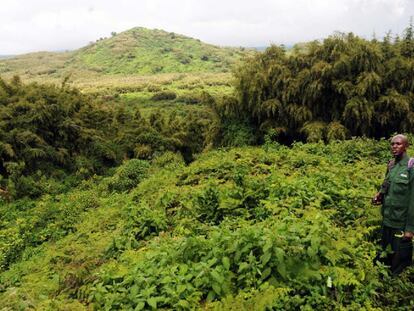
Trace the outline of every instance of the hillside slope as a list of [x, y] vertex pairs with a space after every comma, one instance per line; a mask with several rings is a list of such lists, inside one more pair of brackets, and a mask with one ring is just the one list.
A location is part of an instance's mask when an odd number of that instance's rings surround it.
[[[391, 280], [383, 266], [374, 265], [375, 247], [375, 233], [379, 226], [380, 215], [378, 207], [371, 206], [367, 197], [373, 193], [382, 175], [383, 164], [388, 156], [388, 143], [359, 139], [330, 145], [316, 144], [297, 144], [291, 148], [274, 146], [213, 151], [202, 155], [188, 167], [176, 154], [168, 153], [148, 163], [134, 159], [126, 162], [109, 177], [95, 177], [67, 194], [49, 195], [37, 201], [21, 201], [0, 206], [2, 225], [0, 232], [0, 305], [6, 310], [148, 310], [152, 309], [175, 310], [319, 310], [327, 308], [338, 310], [401, 310], [411, 302], [413, 267], [399, 277]], [[139, 174], [130, 174], [138, 169]]]
[[161, 30], [153, 30], [139, 27], [114, 35], [110, 38], [100, 39], [80, 49], [69, 52], [37, 52], [0, 60], [0, 76], [7, 78], [17, 74], [26, 80], [37, 80], [41, 78], [62, 78], [68, 75], [94, 77], [109, 74], [134, 74], [141, 75], [145, 74], [183, 72], [227, 72], [242, 56], [254, 52], [240, 48], [224, 48], [204, 43], [199, 40]]
[[101, 40], [92, 45], [86, 47], [77, 51], [74, 56], [73, 60], [84, 64], [90, 68], [107, 73], [133, 73], [148, 74], [162, 72], [182, 72], [227, 71], [232, 64], [244, 54], [243, 49], [225, 48], [221, 48], [216, 46], [203, 43], [199, 40], [161, 30], [151, 30], [143, 28], [135, 28], [114, 36], [112, 38]]

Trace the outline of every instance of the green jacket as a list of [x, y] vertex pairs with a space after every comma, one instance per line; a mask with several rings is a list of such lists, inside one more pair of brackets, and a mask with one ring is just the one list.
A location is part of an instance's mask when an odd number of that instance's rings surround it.
[[406, 154], [400, 161], [396, 161], [393, 167], [386, 173], [385, 181], [389, 183], [388, 189], [384, 195], [384, 199], [382, 207], [383, 223], [386, 226], [401, 230], [414, 232], [414, 168], [408, 169], [408, 163], [409, 157]]

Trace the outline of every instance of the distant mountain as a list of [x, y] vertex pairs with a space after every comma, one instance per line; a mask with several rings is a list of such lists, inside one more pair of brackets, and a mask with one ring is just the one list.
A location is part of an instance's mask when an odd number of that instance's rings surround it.
[[69, 74], [75, 75], [130, 74], [145, 74], [183, 72], [224, 72], [229, 71], [231, 67], [245, 55], [250, 53], [254, 53], [254, 49], [220, 47], [204, 43], [199, 40], [162, 30], [154, 30], [138, 27], [118, 34], [114, 34], [109, 38], [102, 38], [80, 49], [69, 52], [37, 52], [0, 60], [0, 75], [5, 76], [10, 76], [14, 74], [18, 74], [30, 79], [36, 77], [43, 76], [62, 77]]
[[266, 50], [266, 48], [270, 47], [268, 46], [254, 46], [256, 47], [252, 47], [250, 48], [254, 49], [258, 51], [262, 51]]
[[[296, 44], [275, 44], [279, 46], [283, 46], [286, 50], [290, 50], [293, 49]], [[259, 51], [263, 51], [267, 49], [267, 48], [271, 46], [269, 45], [265, 46], [259, 46], [251, 47], [251, 48], [256, 50]]]

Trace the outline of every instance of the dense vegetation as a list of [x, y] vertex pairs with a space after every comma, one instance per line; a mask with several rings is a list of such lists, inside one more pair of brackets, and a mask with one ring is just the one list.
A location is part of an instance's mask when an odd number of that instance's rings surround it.
[[[18, 76], [0, 80], [0, 310], [194, 310], [410, 310], [414, 308], [413, 286], [414, 266], [397, 278], [390, 277], [387, 268], [375, 261], [381, 216], [378, 207], [370, 205], [370, 198], [380, 183], [389, 154], [387, 141], [361, 137], [343, 140], [353, 135], [380, 138], [396, 131], [412, 132], [413, 102], [413, 33], [410, 25], [402, 38], [366, 41], [353, 35], [336, 34], [321, 42], [314, 42], [288, 52], [275, 46], [249, 59], [235, 71], [234, 89], [227, 74], [177, 74], [140, 77], [102, 78], [105, 73], [96, 71], [101, 80], [83, 84], [80, 91], [66, 78], [58, 84], [23, 83]], [[78, 52], [76, 60], [91, 66], [105, 65], [109, 73], [130, 72], [127, 63], [142, 69], [137, 59], [143, 53], [141, 44], [153, 49], [148, 30], [135, 29], [100, 41]], [[189, 51], [188, 38], [156, 30], [151, 35], [170, 42], [157, 47], [176, 62], [177, 48]], [[205, 70], [209, 60], [193, 57], [187, 66]], [[179, 71], [186, 67], [174, 66]]]
[[116, 158], [115, 151], [110, 142], [103, 140], [103, 133], [108, 130], [108, 119], [112, 116], [103, 109], [97, 107], [78, 91], [67, 87], [63, 83], [61, 87], [32, 84], [33, 85], [24, 85], [16, 76], [10, 83], [0, 80], [0, 122], [1, 152], [0, 171], [3, 177], [2, 184], [4, 193], [13, 197], [18, 197], [23, 195], [36, 196], [39, 190], [37, 180], [45, 176], [58, 176], [63, 172], [58, 169], [74, 172], [81, 170], [86, 171], [90, 168], [97, 173], [104, 162], [115, 164]]
[[414, 131], [414, 28], [411, 24], [405, 31], [402, 37], [396, 37], [393, 41], [389, 33], [382, 41], [374, 39], [370, 41], [358, 37], [351, 33], [347, 34], [338, 33], [324, 40], [308, 43], [306, 47], [288, 54], [283, 48], [273, 46], [245, 63], [236, 72], [236, 84], [235, 99], [229, 98], [224, 108], [227, 114], [246, 121], [258, 134], [259, 142], [267, 132], [287, 141], [306, 139], [310, 141], [342, 139], [362, 135], [375, 138], [386, 137], [396, 131]]
[[377, 250], [375, 241], [380, 219], [378, 208], [370, 205], [368, 197], [374, 192], [383, 172], [383, 163], [388, 156], [387, 143], [360, 139], [339, 143], [297, 144], [291, 148], [269, 144], [261, 148], [245, 148], [208, 152], [188, 166], [174, 153], [166, 153], [149, 161], [133, 159], [125, 162], [108, 177], [94, 177], [66, 194], [48, 195], [37, 201], [20, 201], [2, 205], [0, 299], [5, 310], [24, 309], [49, 310], [82, 310], [92, 307], [108, 310], [169, 308], [173, 309], [242, 310], [345, 308], [349, 310], [406, 310], [412, 308], [412, 269], [407, 270], [400, 278], [390, 279], [385, 268], [373, 262]]
[[106, 73], [143, 74], [175, 72], [218, 72], [229, 71], [232, 64], [246, 54], [245, 49], [227, 48], [223, 48], [203, 43], [198, 40], [174, 33], [170, 33], [160, 30], [151, 30], [140, 27], [132, 29], [122, 33], [114, 35], [112, 38], [100, 40], [93, 44], [77, 51], [74, 56], [74, 60], [78, 59], [87, 66], [96, 70], [100, 70]]
[[[142, 117], [139, 108], [133, 107], [127, 110], [122, 106], [116, 106], [93, 100], [90, 96], [83, 95], [78, 90], [68, 87], [64, 82], [61, 86], [30, 84], [23, 84], [17, 76], [12, 81], [6, 82], [0, 79], [0, 149], [1, 195], [7, 200], [24, 196], [36, 197], [48, 191], [50, 181], [62, 182], [68, 174], [77, 177], [71, 182], [97, 174], [103, 174], [109, 168], [120, 164], [123, 159], [133, 158], [150, 159], [155, 155], [169, 150], [181, 152], [186, 161], [191, 161], [193, 154], [203, 150], [212, 113], [206, 110], [189, 112], [183, 116], [173, 112], [167, 116], [154, 109], [146, 118]], [[208, 100], [209, 97], [200, 97], [199, 101]]]

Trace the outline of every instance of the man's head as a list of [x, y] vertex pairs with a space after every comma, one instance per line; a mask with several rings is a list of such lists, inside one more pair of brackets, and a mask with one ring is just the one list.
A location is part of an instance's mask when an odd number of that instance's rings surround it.
[[401, 157], [406, 151], [409, 145], [408, 139], [405, 135], [399, 134], [392, 137], [391, 142], [391, 151], [394, 157]]

